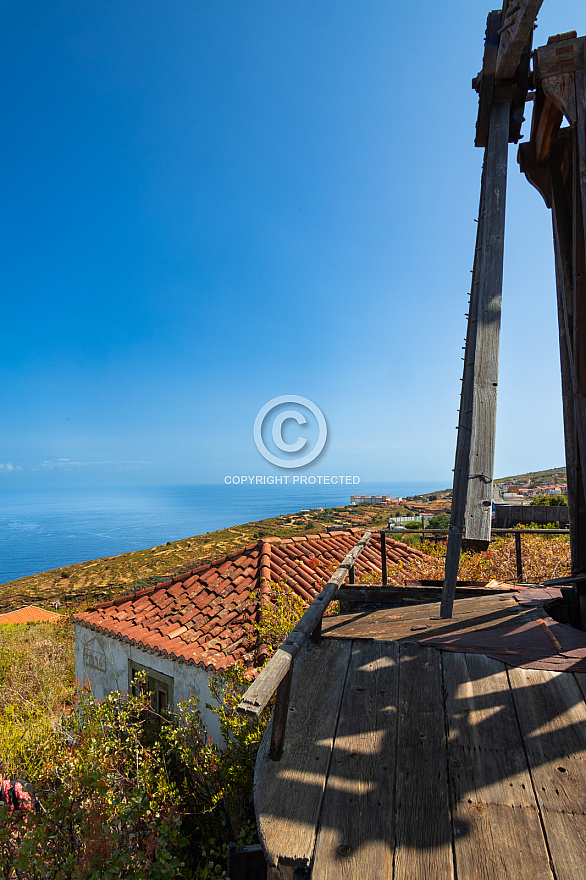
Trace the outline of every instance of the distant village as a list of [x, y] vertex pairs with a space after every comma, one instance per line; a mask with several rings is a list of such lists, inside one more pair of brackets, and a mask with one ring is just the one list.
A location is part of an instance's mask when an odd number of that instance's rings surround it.
[[530, 480], [518, 482], [493, 483], [493, 501], [496, 503], [502, 502], [509, 503], [517, 503], [530, 502], [531, 498], [545, 495], [554, 496], [567, 494], [567, 482], [553, 482], [543, 483], [539, 485], [532, 485]]
[[[493, 482], [493, 504], [502, 504], [531, 505], [533, 499], [542, 496], [550, 496], [567, 495], [567, 483], [563, 468], [559, 473], [537, 474], [530, 474], [522, 477], [500, 480]], [[363, 504], [404, 508], [425, 516], [432, 516], [441, 512], [449, 512], [452, 494], [450, 490], [442, 490], [435, 493], [424, 495], [401, 497], [392, 497], [386, 494], [364, 495], [350, 495], [350, 506]]]

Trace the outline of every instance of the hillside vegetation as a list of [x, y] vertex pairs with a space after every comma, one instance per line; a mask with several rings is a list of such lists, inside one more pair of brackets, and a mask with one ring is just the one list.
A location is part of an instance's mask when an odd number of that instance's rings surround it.
[[[242, 846], [256, 841], [252, 794], [255, 757], [269, 713], [259, 721], [238, 715], [235, 709], [248, 683], [244, 668], [237, 665], [214, 679], [211, 692], [217, 700], [219, 720], [229, 746], [222, 750], [208, 741], [194, 702], [181, 707], [177, 716], [158, 717], [151, 710], [148, 695], [126, 697], [116, 692], [98, 704], [88, 692], [79, 695], [78, 710], [74, 712], [73, 628], [66, 617], [62, 623], [0, 627], [0, 776], [30, 781], [42, 807], [35, 813], [17, 811], [11, 818], [7, 809], [0, 807], [0, 876], [27, 880], [111, 880], [115, 877], [141, 880], [174, 877], [190, 880], [209, 880], [226, 875], [228, 843], [233, 840]], [[523, 541], [525, 572], [535, 581], [566, 572], [569, 561], [569, 539], [565, 536], [527, 536]], [[282, 584], [274, 584], [263, 619], [256, 627], [256, 634], [274, 650], [291, 629], [306, 605]], [[499, 537], [486, 552], [461, 554], [460, 578], [511, 580], [515, 573], [514, 540]], [[400, 583], [412, 578], [441, 578], [446, 543], [424, 542], [425, 558], [388, 566], [390, 581]]]
[[362, 504], [354, 507], [349, 506], [274, 517], [168, 543], [155, 547], [79, 563], [28, 576], [0, 585], [0, 613], [29, 604], [35, 604], [50, 608], [53, 602], [60, 601], [63, 610], [73, 611], [160, 582], [165, 576], [187, 571], [266, 536], [291, 537], [325, 531], [328, 526], [379, 528], [386, 526], [388, 517], [393, 511], [386, 507]]

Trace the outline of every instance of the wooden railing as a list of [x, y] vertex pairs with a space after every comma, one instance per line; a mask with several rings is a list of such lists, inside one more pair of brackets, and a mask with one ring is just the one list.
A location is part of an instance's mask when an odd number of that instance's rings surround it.
[[[294, 662], [298, 654], [309, 639], [316, 643], [320, 642], [323, 615], [332, 600], [337, 598], [342, 602], [385, 602], [393, 600], [402, 590], [398, 588], [388, 589], [386, 535], [392, 533], [393, 529], [380, 531], [380, 544], [382, 585], [370, 585], [366, 588], [355, 588], [355, 563], [372, 538], [373, 532], [367, 531], [347, 555], [332, 577], [313, 601], [294, 628], [243, 696], [237, 710], [242, 713], [258, 717], [266, 707], [276, 691], [276, 696], [271, 735], [270, 756], [272, 760], [279, 760], [282, 755]], [[518, 580], [522, 581], [521, 535], [529, 537], [540, 534], [568, 534], [562, 530], [494, 529], [493, 534], [514, 534], [516, 539], [517, 573]], [[446, 534], [447, 530], [427, 529], [426, 534]], [[350, 589], [340, 589], [347, 578]], [[460, 581], [459, 586], [466, 586], [468, 582]]]
[[[332, 577], [313, 601], [294, 628], [243, 696], [238, 708], [240, 712], [257, 717], [261, 714], [276, 691], [276, 695], [271, 734], [270, 756], [272, 760], [279, 760], [282, 755], [294, 662], [301, 649], [310, 638], [317, 644], [321, 638], [322, 618], [328, 606], [347, 577], [354, 583], [354, 564], [373, 536], [370, 531], [366, 531], [360, 540], [347, 555]], [[381, 554], [384, 560], [385, 575], [384, 580], [386, 584], [386, 550], [381, 539]]]

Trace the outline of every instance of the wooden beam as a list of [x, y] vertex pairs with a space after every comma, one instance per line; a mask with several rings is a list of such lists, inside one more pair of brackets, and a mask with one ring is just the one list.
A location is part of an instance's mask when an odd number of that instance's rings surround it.
[[549, 164], [542, 165], [537, 163], [535, 155], [535, 144], [533, 140], [519, 145], [518, 154], [518, 161], [520, 170], [526, 177], [529, 183], [537, 190], [544, 200], [548, 208], [552, 208], [551, 183], [551, 177]]
[[535, 52], [535, 81], [545, 79], [549, 77], [573, 72], [584, 69], [584, 53], [585, 37], [576, 38], [574, 31], [571, 39], [550, 38], [547, 45], [538, 48]]
[[[504, 216], [510, 103], [493, 104], [481, 184], [480, 210], [475, 253], [460, 408], [450, 525], [445, 565], [445, 574], [440, 611], [442, 618], [451, 618], [456, 588], [465, 513], [466, 512], [466, 539], [490, 541], [492, 505], [492, 483], [494, 452], [494, 423], [496, 415], [496, 385], [486, 386], [486, 381], [496, 383], [498, 370], [498, 344], [500, 325], [500, 306], [504, 241]], [[485, 427], [493, 436], [483, 446], [480, 442], [479, 418], [491, 416]], [[477, 380], [482, 383], [483, 398], [476, 387]], [[480, 480], [477, 466], [482, 466], [483, 484]], [[485, 408], [487, 390], [491, 407]], [[488, 474], [490, 478], [488, 488], [485, 481]], [[471, 475], [475, 486], [471, 492]], [[481, 369], [478, 373], [479, 350]], [[490, 504], [484, 512], [486, 499]], [[481, 412], [476, 409], [480, 404]]]
[[571, 126], [575, 126], [577, 122], [576, 93], [575, 88], [575, 77], [571, 74], [562, 74], [558, 76], [552, 76], [541, 81], [541, 86], [546, 97], [553, 101], [564, 115]]
[[[577, 153], [576, 136], [568, 132], [563, 138], [559, 138], [551, 160], [552, 208], [558, 311], [564, 428], [568, 482], [568, 496], [572, 566], [572, 575], [586, 571], [586, 396], [580, 389], [576, 373], [576, 354], [584, 351], [583, 336], [576, 335], [576, 324], [581, 324], [576, 309], [577, 302], [585, 298], [583, 273], [578, 277], [575, 266], [580, 263], [579, 250], [584, 251], [583, 234], [580, 225], [577, 236], [576, 221], [582, 217], [575, 202], [579, 200], [577, 181], [578, 174], [575, 166]], [[583, 593], [583, 588], [575, 585], [576, 594]], [[582, 308], [582, 335], [584, 332], [584, 316]]]
[[481, 262], [486, 168], [486, 156], [482, 174], [479, 213], [472, 277], [462, 384], [460, 403], [451, 510], [445, 565], [445, 577], [442, 595], [442, 607], [447, 617], [451, 617], [451, 613], [455, 594], [463, 532], [468, 481], [474, 386], [474, 365], [476, 346], [476, 335], [478, 288]]
[[552, 151], [563, 117], [563, 113], [557, 105], [550, 97], [546, 96], [539, 117], [537, 124], [537, 128], [534, 139], [535, 147], [535, 159], [538, 164], [542, 164], [548, 161]]
[[543, 0], [507, 0], [503, 5], [499, 47], [496, 68], [496, 76], [500, 79], [510, 79], [514, 77], [522, 56], [531, 40], [536, 18]]
[[485, 193], [483, 215], [482, 255], [478, 287], [477, 318], [471, 441], [468, 486], [466, 506], [466, 540], [480, 542], [487, 546], [490, 539], [492, 510], [492, 481], [493, 477], [501, 313], [504, 243], [506, 186], [510, 103], [493, 104], [485, 163]]

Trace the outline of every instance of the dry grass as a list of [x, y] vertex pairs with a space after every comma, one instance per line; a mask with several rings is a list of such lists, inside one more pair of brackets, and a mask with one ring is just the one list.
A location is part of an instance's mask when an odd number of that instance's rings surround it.
[[[569, 538], [565, 536], [555, 536], [549, 537], [522, 535], [522, 557], [524, 582], [537, 584], [548, 579], [570, 574], [570, 547]], [[459, 580], [488, 580], [493, 579], [503, 582], [516, 582], [516, 563], [514, 537], [495, 538], [488, 550], [480, 553], [465, 552], [461, 554], [458, 576]], [[425, 553], [427, 557], [390, 565], [388, 570], [389, 580], [402, 585], [408, 580], [431, 579], [442, 579], [444, 574], [445, 543], [424, 542], [420, 549]]]
[[0, 626], [0, 776], [35, 779], [47, 760], [47, 755], [54, 746], [55, 738], [71, 708], [74, 690], [74, 647], [73, 626], [65, 618], [62, 623], [17, 624]]
[[63, 622], [51, 623], [0, 625], [0, 711], [16, 703], [41, 705], [48, 714], [58, 714], [71, 703], [74, 684], [74, 643], [73, 626], [65, 617]]

